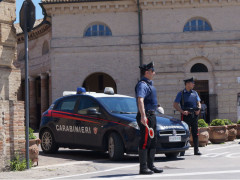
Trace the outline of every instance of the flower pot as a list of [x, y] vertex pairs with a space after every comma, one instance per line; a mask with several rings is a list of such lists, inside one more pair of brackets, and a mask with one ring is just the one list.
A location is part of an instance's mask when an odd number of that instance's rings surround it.
[[210, 143], [216, 144], [225, 142], [228, 136], [227, 126], [210, 126], [209, 129], [209, 140], [212, 142]]
[[236, 138], [240, 139], [240, 124], [237, 124], [237, 134]]
[[199, 137], [199, 145], [200, 147], [204, 147], [208, 144], [209, 136], [209, 131], [208, 133], [209, 129], [208, 127], [202, 127], [198, 129]]
[[236, 139], [237, 131], [237, 125], [227, 125], [228, 135], [228, 141], [234, 141], [232, 140]]

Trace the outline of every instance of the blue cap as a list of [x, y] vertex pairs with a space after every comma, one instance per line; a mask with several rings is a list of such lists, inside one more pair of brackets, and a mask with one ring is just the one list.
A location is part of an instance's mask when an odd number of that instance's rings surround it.
[[77, 87], [77, 94], [82, 94], [86, 93], [86, 89], [83, 87]]

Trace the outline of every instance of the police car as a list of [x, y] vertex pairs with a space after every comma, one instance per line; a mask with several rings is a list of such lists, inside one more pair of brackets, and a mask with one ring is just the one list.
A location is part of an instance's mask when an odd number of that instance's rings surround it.
[[[138, 153], [138, 144], [140, 136], [140, 132], [136, 120], [137, 107], [135, 98], [128, 96], [118, 94], [114, 94], [113, 89], [109, 88], [105, 89], [104, 93], [85, 92], [85, 88], [78, 88], [78, 92], [64, 92], [64, 96], [56, 100], [42, 116], [39, 135], [41, 140], [41, 146], [44, 153], [54, 153], [58, 151], [59, 147], [71, 148], [78, 148], [83, 149], [108, 151], [111, 160], [119, 160], [123, 157], [124, 153], [130, 154], [134, 154]], [[176, 157], [179, 153], [189, 149], [188, 140], [189, 142], [189, 132], [187, 124], [179, 120], [169, 116], [163, 115], [157, 115], [157, 153], [163, 153], [168, 157]]]

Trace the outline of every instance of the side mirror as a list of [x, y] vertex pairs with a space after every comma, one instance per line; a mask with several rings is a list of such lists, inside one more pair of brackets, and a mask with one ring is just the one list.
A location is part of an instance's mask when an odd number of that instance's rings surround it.
[[92, 108], [91, 108], [87, 110], [87, 114], [90, 115], [100, 115], [101, 113], [96, 110], [98, 109]]

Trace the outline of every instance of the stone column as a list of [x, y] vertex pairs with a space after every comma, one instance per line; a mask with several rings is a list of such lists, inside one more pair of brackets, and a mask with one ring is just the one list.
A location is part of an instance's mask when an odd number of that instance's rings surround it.
[[43, 73], [40, 75], [41, 79], [41, 114], [48, 109], [48, 87], [47, 74]]
[[39, 125], [36, 123], [38, 123], [37, 118], [37, 112], [36, 91], [36, 82], [35, 78], [30, 76], [29, 79], [29, 113], [30, 127], [36, 130], [37, 129]]

